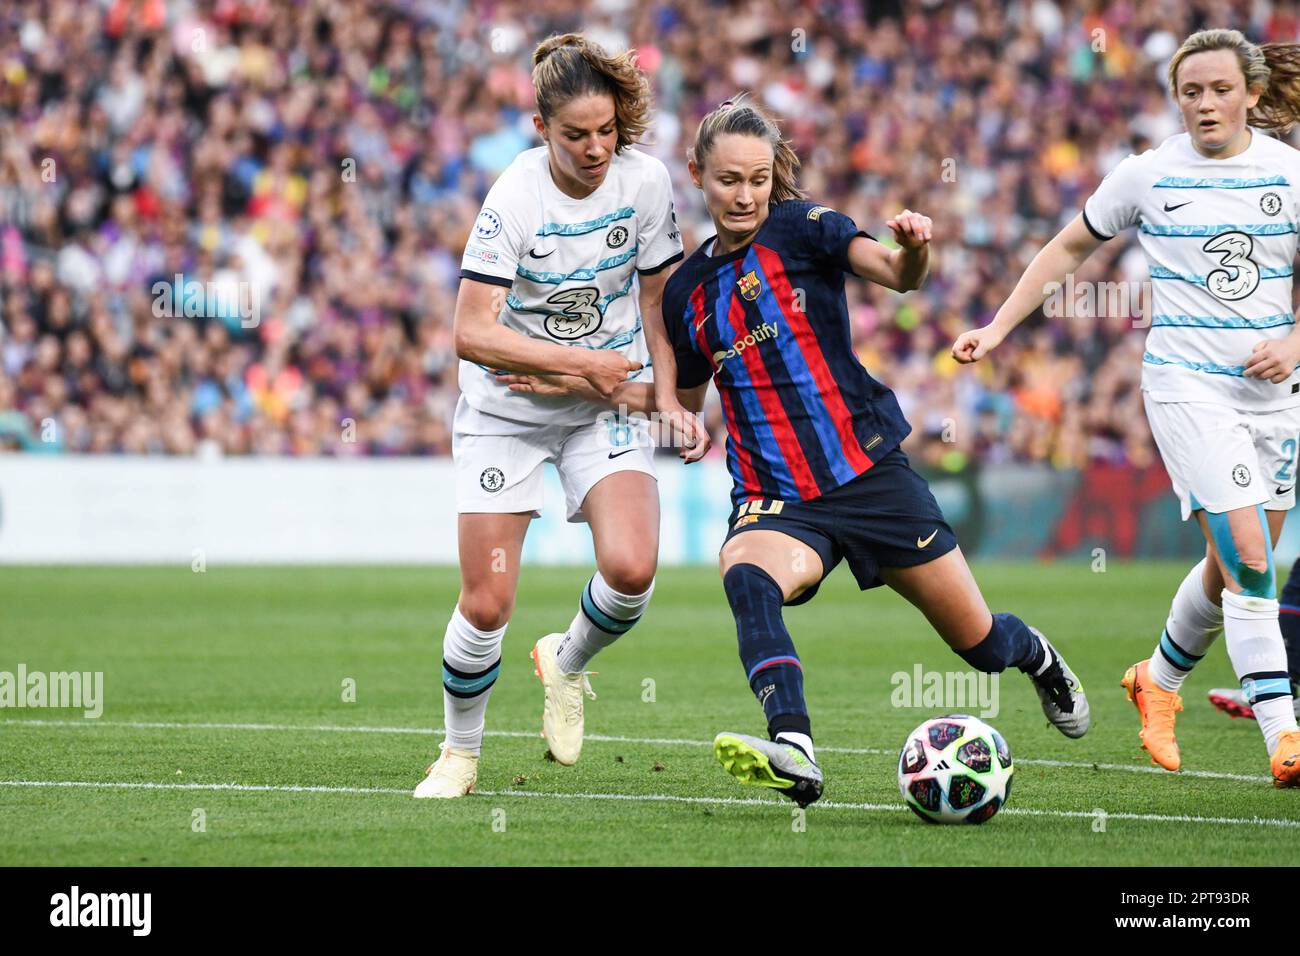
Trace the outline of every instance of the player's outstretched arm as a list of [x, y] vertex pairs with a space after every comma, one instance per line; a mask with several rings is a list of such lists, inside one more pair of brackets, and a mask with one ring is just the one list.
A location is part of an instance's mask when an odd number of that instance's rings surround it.
[[[606, 398], [599, 396], [586, 380], [569, 375], [537, 375], [519, 374], [497, 371], [498, 380], [516, 392], [546, 396], [578, 396], [594, 402], [601, 402], [626, 414], [638, 413], [648, 415], [657, 411], [655, 387], [647, 383], [627, 382], [615, 389], [612, 395]], [[682, 450], [679, 455], [686, 464], [700, 460], [711, 446], [711, 439], [699, 416], [706, 397], [708, 387], [706, 383], [690, 389], [675, 389], [676, 404], [686, 413], [687, 421], [680, 427], [670, 421], [674, 431], [674, 439]], [[692, 430], [688, 433], [683, 430], [688, 427]], [[687, 443], [688, 436], [694, 443]]]
[[675, 432], [682, 445], [679, 456], [686, 465], [701, 460], [709, 449], [711, 442], [711, 438], [700, 416], [707, 394], [709, 385], [707, 381], [700, 385], [692, 388], [675, 388], [675, 397], [680, 407], [686, 412], [687, 418], [685, 426], [691, 430], [680, 429]]
[[848, 258], [854, 274], [896, 291], [905, 292], [920, 288], [928, 272], [930, 260], [929, 248], [932, 237], [932, 220], [922, 214], [906, 209], [895, 217], [887, 221], [899, 248], [890, 249], [879, 243], [859, 236], [851, 241], [848, 248]]
[[523, 335], [500, 324], [497, 319], [504, 302], [504, 287], [463, 277], [458, 293], [454, 322], [454, 339], [457, 356], [486, 367], [527, 374], [571, 375], [584, 380], [603, 398], [607, 398], [626, 381], [628, 373], [641, 367], [640, 363], [631, 362], [615, 351], [574, 348], [546, 342]]
[[969, 364], [982, 358], [997, 345], [1047, 298], [1053, 283], [1063, 282], [1068, 274], [1077, 269], [1102, 243], [1087, 227], [1080, 213], [1033, 258], [1010, 296], [999, 309], [989, 326], [964, 332], [952, 346], [952, 355], [960, 363]]
[[638, 304], [642, 320], [643, 330], [651, 358], [654, 382], [654, 396], [657, 407], [667, 410], [676, 404], [675, 388], [677, 376], [676, 362], [672, 346], [668, 338], [662, 312], [664, 291], [668, 279], [674, 271], [675, 266], [652, 275], [639, 275]]
[[653, 405], [661, 420], [668, 421], [686, 463], [699, 459], [707, 451], [710, 441], [707, 430], [694, 412], [685, 407], [679, 397], [677, 366], [673, 347], [668, 337], [663, 316], [663, 295], [668, 279], [676, 268], [672, 268], [650, 275], [639, 275], [639, 305], [642, 318], [643, 328], [651, 358], [653, 373]]
[[564, 396], [573, 396], [619, 408], [629, 413], [635, 412], [648, 415], [655, 410], [654, 386], [648, 383], [626, 382], [617, 386], [609, 396], [601, 396], [586, 379], [577, 376], [561, 374], [536, 374], [516, 373], [494, 368], [497, 381], [515, 392], [549, 397]]

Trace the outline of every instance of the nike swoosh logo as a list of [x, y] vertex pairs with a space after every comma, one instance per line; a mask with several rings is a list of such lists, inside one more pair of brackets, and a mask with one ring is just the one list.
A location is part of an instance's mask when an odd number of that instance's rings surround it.
[[937, 534], [937, 529], [935, 529], [928, 538], [922, 539], [918, 536], [916, 544], [918, 548], [923, 549], [928, 546]]
[[695, 325], [695, 330], [698, 331], [704, 325], [713, 317], [712, 314], [708, 314]]
[[544, 255], [538, 255], [534, 250], [530, 250], [528, 254], [531, 258], [538, 259], [545, 258], [554, 253], [555, 249], [552, 249]]
[[1171, 205], [1165, 202], [1164, 211], [1169, 212], [1173, 211], [1189, 204], [1193, 201], [1190, 200], [1176, 205]]
[[636, 450], [636, 448], [632, 448], [619, 452], [611, 452], [607, 455], [609, 459], [613, 459], [632, 452]]
[[1290, 486], [1286, 488], [1283, 488], [1279, 486], [1276, 490], [1275, 494], [1279, 496], [1285, 495], [1291, 491], [1293, 486]]

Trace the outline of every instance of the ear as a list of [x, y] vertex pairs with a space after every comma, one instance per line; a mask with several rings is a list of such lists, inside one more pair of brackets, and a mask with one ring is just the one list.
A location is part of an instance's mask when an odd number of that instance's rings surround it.
[[688, 171], [695, 188], [702, 189], [701, 171], [697, 165], [694, 159], [688, 159]]
[[545, 142], [549, 142], [547, 138], [545, 125], [540, 114], [534, 113], [532, 117], [533, 124], [540, 138]]
[[1265, 89], [1261, 87], [1249, 88], [1246, 102], [1247, 110], [1255, 108]]

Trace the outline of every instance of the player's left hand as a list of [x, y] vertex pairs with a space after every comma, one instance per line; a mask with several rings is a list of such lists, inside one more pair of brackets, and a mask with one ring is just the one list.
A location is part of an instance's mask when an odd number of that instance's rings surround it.
[[932, 240], [932, 220], [922, 214], [906, 209], [895, 217], [886, 221], [886, 225], [892, 230], [896, 242], [902, 247], [908, 249], [920, 248]]
[[1290, 336], [1284, 339], [1266, 340], [1256, 343], [1245, 366], [1244, 376], [1265, 379], [1274, 384], [1279, 384], [1287, 380], [1300, 362], [1300, 346]]

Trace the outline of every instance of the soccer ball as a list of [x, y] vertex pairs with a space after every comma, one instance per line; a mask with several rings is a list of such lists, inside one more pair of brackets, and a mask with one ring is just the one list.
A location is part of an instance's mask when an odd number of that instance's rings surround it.
[[898, 772], [900, 791], [907, 806], [927, 822], [981, 824], [993, 817], [1010, 797], [1013, 769], [1011, 752], [1001, 734], [974, 716], [954, 714], [926, 720], [910, 734], [900, 754]]

